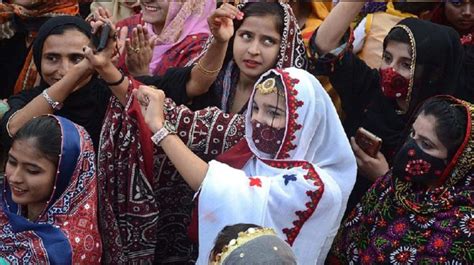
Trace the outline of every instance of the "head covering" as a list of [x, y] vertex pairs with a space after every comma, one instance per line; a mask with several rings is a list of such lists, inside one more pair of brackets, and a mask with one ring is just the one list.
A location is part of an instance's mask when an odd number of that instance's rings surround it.
[[[474, 27], [471, 28], [467, 30], [461, 31], [463, 30], [458, 30], [449, 22], [446, 16], [445, 11], [445, 3], [440, 3], [438, 7], [432, 12], [432, 15], [430, 20], [434, 23], [435, 23], [451, 27], [457, 30], [458, 32], [461, 36], [469, 34], [474, 34]], [[462, 1], [458, 1], [456, 2], [460, 2]]]
[[40, 29], [33, 45], [33, 59], [38, 72], [42, 77], [41, 69], [41, 65], [42, 55], [44, 43], [54, 30], [70, 26], [72, 26], [76, 28], [83, 33], [89, 38], [92, 38], [92, 29], [90, 25], [85, 20], [80, 17], [72, 16], [60, 16], [49, 19]]
[[18, 205], [13, 201], [8, 181], [4, 182], [3, 207], [0, 211], [0, 256], [12, 263], [44, 264], [48, 263], [57, 264], [74, 264], [78, 263], [99, 264], [102, 252], [97, 220], [97, 186], [95, 162], [95, 155], [90, 137], [83, 128], [62, 117], [50, 115], [60, 124], [62, 136], [62, 148], [58, 166], [58, 171], [55, 177], [54, 188], [48, 203], [35, 222], [31, 222], [21, 215], [22, 206]]
[[[304, 70], [295, 68], [289, 68], [282, 70], [271, 70], [262, 75], [256, 86], [268, 78], [268, 74], [272, 73], [283, 81], [286, 101], [286, 131], [279, 152], [271, 159], [265, 159], [255, 147], [252, 138], [251, 115], [249, 110], [246, 117], [246, 139], [219, 157], [218, 161], [211, 161], [199, 195], [199, 265], [208, 257], [213, 239], [224, 226], [237, 223], [251, 223], [275, 229], [278, 235], [291, 245], [300, 265], [313, 263], [317, 260], [323, 262], [341, 220], [349, 194], [355, 182], [356, 170], [355, 159], [335, 109], [328, 95], [315, 77]], [[248, 105], [250, 110], [255, 92], [255, 88]]]
[[235, 264], [263, 264], [286, 265], [296, 265], [296, 259], [289, 245], [277, 236], [274, 230], [270, 228], [253, 228], [253, 227], [239, 233], [237, 239], [233, 239], [225, 246], [224, 246], [221, 253], [217, 253], [216, 258], [211, 264]]
[[[306, 55], [306, 51], [302, 37], [295, 17], [289, 4], [279, 2], [279, 4], [283, 10], [284, 16], [282, 19], [284, 23], [282, 36], [280, 44], [280, 50], [275, 68], [281, 68], [296, 67], [302, 69], [306, 69], [308, 64]], [[215, 91], [214, 92], [221, 100], [219, 108], [228, 113], [230, 108], [229, 103], [234, 94], [238, 81], [240, 71], [233, 60], [233, 49], [232, 40], [227, 48], [227, 52], [222, 69], [219, 74], [214, 84]], [[214, 37], [210, 37], [201, 55], [196, 58], [191, 64], [199, 60], [202, 55], [206, 53], [209, 46]], [[254, 3], [251, 2], [243, 4], [239, 4], [238, 8], [243, 11], [247, 5], [251, 5]], [[233, 25], [237, 24], [236, 20]], [[276, 4], [274, 3], [266, 3], [269, 4]]]
[[[463, 49], [460, 42], [460, 37], [454, 29], [415, 18], [406, 18], [398, 23], [390, 32], [396, 29], [403, 29], [409, 37], [410, 52], [412, 56], [411, 73], [409, 92], [407, 99], [409, 106], [408, 112], [410, 115], [413, 111], [421, 102], [430, 97], [436, 95], [453, 93], [453, 84], [456, 84], [461, 72], [463, 53]], [[387, 44], [388, 38], [384, 39], [384, 48]]]
[[[63, 15], [77, 15], [79, 12], [79, 5], [77, 0], [69, 0], [49, 1], [39, 0], [31, 9], [15, 4], [5, 4], [0, 3], [0, 40], [12, 38], [17, 32], [24, 32], [28, 33], [30, 37], [36, 37], [37, 31], [46, 20], [52, 17]], [[25, 89], [28, 89], [33, 87], [37, 78], [37, 71], [33, 63], [31, 49], [29, 51], [17, 80], [14, 89], [15, 94]]]
[[[164, 27], [162, 31], [158, 36], [158, 41], [153, 51], [152, 59], [149, 66], [150, 72], [154, 72], [161, 60], [163, 55], [171, 48], [182, 41], [190, 35], [201, 33], [211, 34], [207, 23], [207, 19], [215, 9], [216, 5], [216, 0], [208, 0], [204, 1], [200, 0], [189, 0], [187, 1], [169, 1], [169, 7]], [[156, 35], [153, 30], [153, 25], [149, 23], [145, 23], [145, 26], [150, 34], [150, 36]]]
[[474, 182], [474, 150], [474, 105], [448, 96], [440, 96], [453, 105], [460, 105], [467, 112], [467, 120], [466, 133], [463, 141], [442, 175], [447, 179], [441, 186], [427, 190], [413, 189], [413, 183], [405, 180], [402, 176], [395, 176], [390, 172], [376, 182], [361, 201], [342, 224], [338, 235], [331, 251], [329, 262], [351, 263], [382, 264], [392, 263], [419, 264], [470, 264], [474, 262], [472, 241], [474, 214], [473, 188]]

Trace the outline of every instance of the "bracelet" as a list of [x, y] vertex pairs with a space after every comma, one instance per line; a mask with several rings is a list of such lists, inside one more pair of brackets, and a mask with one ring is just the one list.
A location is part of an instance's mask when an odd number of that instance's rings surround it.
[[124, 80], [125, 78], [125, 74], [120, 70], [118, 71], [121, 73], [121, 77], [118, 81], [114, 82], [110, 82], [110, 83], [104, 80], [105, 84], [108, 86], [117, 86], [121, 84]]
[[152, 142], [156, 145], [159, 146], [161, 142], [164, 138], [170, 134], [170, 132], [165, 128], [163, 127], [157, 131], [151, 138]]
[[60, 110], [63, 106], [63, 104], [61, 102], [55, 101], [51, 98], [47, 92], [48, 89], [44, 89], [46, 90], [43, 90], [42, 95], [47, 102], [52, 108], [54, 110]]
[[201, 59], [197, 61], [196, 66], [197, 64], [197, 69], [201, 71], [203, 73], [207, 75], [212, 75], [217, 73], [220, 72], [221, 68], [219, 68], [215, 70], [209, 70], [203, 67], [203, 65], [201, 63]]

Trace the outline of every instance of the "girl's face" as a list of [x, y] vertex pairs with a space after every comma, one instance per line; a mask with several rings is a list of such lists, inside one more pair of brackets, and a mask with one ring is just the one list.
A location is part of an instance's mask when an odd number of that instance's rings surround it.
[[464, 31], [470, 29], [474, 27], [474, 1], [447, 1], [445, 5], [445, 15], [448, 21], [458, 30]]
[[381, 68], [383, 70], [392, 67], [396, 72], [402, 76], [407, 79], [411, 79], [411, 63], [412, 57], [410, 53], [411, 48], [408, 44], [400, 42], [394, 41], [388, 41], [386, 48], [383, 53]]
[[257, 91], [254, 97], [252, 107], [252, 114], [251, 119], [272, 127], [278, 129], [284, 128], [286, 125], [286, 110], [285, 97], [276, 93], [262, 94]]
[[274, 67], [278, 59], [278, 55], [280, 50], [281, 35], [277, 28], [276, 19], [273, 15], [266, 15], [264, 16], [253, 16], [245, 18], [242, 24], [236, 32], [233, 45], [233, 57], [235, 62], [239, 68], [241, 73], [249, 79], [253, 80], [257, 78], [266, 71]]
[[442, 159], [447, 159], [448, 150], [446, 146], [442, 144], [437, 135], [435, 130], [436, 126], [437, 119], [432, 115], [425, 115], [422, 113], [420, 113], [412, 126], [412, 129], [410, 135], [415, 141], [420, 148], [426, 153], [434, 157]]
[[18, 204], [31, 206], [45, 204], [50, 199], [53, 189], [55, 177], [57, 169], [56, 165], [45, 157], [36, 147], [36, 140], [33, 138], [16, 140], [13, 144], [9, 152], [5, 172], [5, 176], [11, 189], [13, 201]]
[[[72, 67], [84, 59], [83, 47], [88, 45], [90, 41], [86, 35], [77, 30], [66, 30], [62, 35], [51, 35], [47, 37], [44, 43], [43, 48], [41, 62], [41, 73], [45, 82], [50, 86], [61, 80]], [[84, 80], [78, 87], [83, 85], [89, 80]]]
[[163, 25], [165, 24], [168, 11], [169, 7], [169, 1], [165, 0], [141, 0], [140, 3], [142, 11], [144, 21], [153, 25]]

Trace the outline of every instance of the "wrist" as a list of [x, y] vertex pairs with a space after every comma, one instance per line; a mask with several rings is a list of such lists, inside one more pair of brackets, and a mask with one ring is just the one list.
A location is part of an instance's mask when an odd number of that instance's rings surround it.
[[154, 134], [162, 128], [163, 128], [163, 122], [159, 121], [156, 121], [150, 124], [150, 129], [152, 132]]
[[225, 46], [226, 49], [229, 41], [229, 39], [225, 40], [221, 40], [215, 37], [214, 37], [212, 41], [212, 44], [216, 46]]

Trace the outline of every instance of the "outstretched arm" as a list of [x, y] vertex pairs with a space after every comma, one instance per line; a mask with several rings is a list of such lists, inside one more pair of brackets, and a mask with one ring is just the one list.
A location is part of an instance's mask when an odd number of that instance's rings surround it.
[[207, 51], [206, 52], [193, 67], [190, 80], [186, 83], [186, 91], [189, 98], [201, 95], [207, 92], [209, 88], [217, 78], [219, 71], [222, 67], [230, 38], [233, 36], [234, 32], [233, 18], [243, 19], [243, 13], [232, 5], [225, 3], [220, 8], [215, 10], [212, 15], [208, 18], [208, 22], [211, 32], [214, 37]]
[[[163, 150], [187, 183], [194, 191], [198, 190], [207, 173], [208, 167], [207, 163], [192, 152], [177, 135], [168, 135], [159, 143]], [[162, 128], [164, 123], [164, 110], [163, 108], [165, 96], [163, 91], [146, 86], [140, 86], [140, 88], [134, 91], [134, 93], [141, 106], [143, 115], [145, 120], [153, 134], [154, 134]]]
[[320, 54], [325, 54], [329, 52], [338, 47], [341, 39], [349, 27], [351, 22], [353, 21], [365, 3], [364, 1], [360, 1], [348, 2], [340, 1], [320, 26], [317, 33], [315, 43], [318, 48]]

